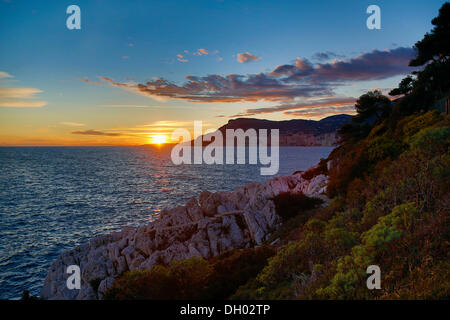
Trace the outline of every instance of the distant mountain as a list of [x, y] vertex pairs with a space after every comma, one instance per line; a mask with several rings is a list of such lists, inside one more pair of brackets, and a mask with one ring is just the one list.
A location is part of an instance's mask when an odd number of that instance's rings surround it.
[[230, 120], [227, 124], [219, 128], [219, 129], [225, 137], [226, 129], [243, 129], [244, 131], [251, 128], [256, 129], [279, 129], [280, 137], [280, 146], [331, 146], [336, 144], [338, 139], [337, 130], [343, 125], [351, 121], [351, 115], [341, 114], [322, 119], [318, 121], [312, 120], [296, 119], [292, 120], [278, 121], [266, 120], [250, 118], [239, 118]]

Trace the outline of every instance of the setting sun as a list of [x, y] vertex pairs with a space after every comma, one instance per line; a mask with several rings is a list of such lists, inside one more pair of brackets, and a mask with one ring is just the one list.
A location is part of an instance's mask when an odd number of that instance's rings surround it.
[[158, 144], [158, 145], [162, 144], [167, 143], [167, 137], [165, 135], [157, 134], [158, 135], [153, 135], [151, 138], [151, 142], [154, 144]]

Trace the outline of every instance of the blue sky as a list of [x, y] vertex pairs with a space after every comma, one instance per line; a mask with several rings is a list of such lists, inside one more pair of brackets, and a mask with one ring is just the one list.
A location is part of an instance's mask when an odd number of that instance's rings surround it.
[[[412, 52], [411, 48], [431, 27], [431, 19], [436, 16], [443, 1], [215, 1], [48, 1], [2, 0], [0, 4], [0, 73], [0, 88], [4, 88], [0, 99], [0, 144], [124, 144], [140, 142], [148, 136], [148, 127], [158, 128], [162, 125], [202, 120], [210, 127], [217, 127], [236, 115], [273, 119], [308, 118], [316, 119], [340, 111], [348, 113], [350, 100], [373, 88], [390, 89], [409, 71], [405, 66], [397, 68], [396, 63], [403, 64]], [[81, 9], [81, 30], [67, 30], [66, 25], [66, 7], [76, 3]], [[369, 30], [366, 26], [366, 9], [371, 3], [381, 7], [381, 30]], [[385, 61], [388, 67], [376, 73], [371, 66]], [[84, 131], [119, 133], [115, 135], [89, 134], [73, 134]], [[192, 88], [198, 86], [212, 88], [213, 93]], [[289, 72], [274, 72], [278, 66], [285, 66]], [[167, 85], [176, 85], [172, 93], [167, 92]], [[247, 110], [270, 108], [270, 112]], [[316, 105], [323, 106], [316, 112], [310, 112]], [[36, 89], [17, 92], [16, 88]], [[272, 111], [281, 105], [283, 112]], [[274, 96], [279, 89], [288, 91]], [[165, 79], [161, 87], [156, 79]], [[344, 63], [333, 65], [333, 59]], [[232, 79], [226, 77], [231, 74], [239, 76]], [[328, 108], [336, 101], [331, 113]], [[256, 80], [248, 75], [260, 75]], [[320, 60], [317, 53], [325, 53]], [[196, 77], [188, 81], [187, 75]]]

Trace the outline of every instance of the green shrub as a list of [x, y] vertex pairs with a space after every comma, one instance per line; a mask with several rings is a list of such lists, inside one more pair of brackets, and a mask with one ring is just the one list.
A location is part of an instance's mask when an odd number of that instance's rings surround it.
[[319, 297], [326, 298], [337, 299], [368, 298], [369, 292], [365, 288], [364, 281], [366, 277], [365, 271], [368, 266], [372, 264], [380, 264], [375, 260], [383, 251], [387, 250], [389, 244], [402, 238], [405, 230], [409, 229], [414, 217], [418, 211], [412, 202], [396, 206], [390, 214], [380, 218], [378, 223], [369, 230], [362, 234], [362, 239], [361, 244], [356, 246], [351, 250], [351, 254], [341, 258], [338, 260], [337, 271], [327, 287], [318, 289], [316, 293]]
[[410, 139], [410, 144], [413, 151], [420, 152], [424, 152], [427, 154], [438, 154], [447, 151], [450, 144], [450, 127], [440, 127], [436, 128], [427, 128], [420, 131], [416, 134]]

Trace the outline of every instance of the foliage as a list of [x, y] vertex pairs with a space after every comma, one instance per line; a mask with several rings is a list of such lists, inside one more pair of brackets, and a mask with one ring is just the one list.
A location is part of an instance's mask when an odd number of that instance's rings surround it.
[[441, 61], [446, 61], [450, 56], [450, 3], [447, 2], [440, 8], [438, 17], [437, 17], [432, 20], [433, 28], [430, 33], [426, 34], [423, 39], [417, 42], [414, 47], [417, 53], [417, 57], [410, 62], [410, 66], [420, 66], [425, 64], [431, 60], [434, 61], [438, 60]]
[[377, 120], [385, 116], [389, 113], [391, 105], [390, 99], [383, 95], [380, 90], [376, 90], [374, 91], [370, 91], [365, 94], [361, 95], [356, 102], [355, 106], [357, 114], [353, 119], [357, 122], [362, 122], [376, 116]]
[[168, 300], [173, 299], [205, 299], [213, 297], [224, 300], [236, 291], [238, 287], [257, 275], [260, 270], [267, 264], [267, 259], [274, 254], [274, 250], [266, 245], [255, 249], [236, 249], [219, 255], [208, 261], [204, 259], [196, 257], [181, 261], [172, 261], [168, 266], [156, 265], [147, 270], [127, 272], [121, 277], [115, 280], [114, 284], [106, 293], [104, 298], [109, 300], [154, 299]]
[[415, 80], [410, 76], [408, 76], [401, 80], [401, 81], [399, 84], [398, 88], [392, 89], [389, 93], [389, 95], [394, 96], [408, 94], [413, 90], [414, 86], [414, 82]]

